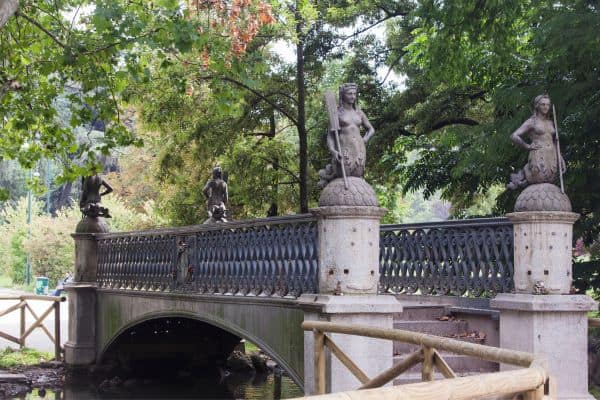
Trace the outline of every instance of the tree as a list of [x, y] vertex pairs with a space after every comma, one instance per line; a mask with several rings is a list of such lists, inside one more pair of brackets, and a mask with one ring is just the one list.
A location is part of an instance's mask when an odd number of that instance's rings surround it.
[[[390, 26], [388, 44], [390, 48], [397, 48], [397, 71], [406, 75], [406, 91], [396, 94], [390, 106], [401, 110], [397, 120], [403, 125], [402, 136], [396, 138], [394, 146], [382, 164], [385, 169], [399, 172], [406, 191], [422, 188], [428, 196], [441, 189], [445, 198], [451, 201], [458, 211], [470, 205], [478, 196], [507, 181], [511, 171], [524, 165], [526, 155], [513, 147], [508, 137], [531, 113], [533, 96], [545, 92], [549, 93], [556, 105], [563, 154], [568, 164], [565, 184], [575, 211], [583, 215], [576, 227], [577, 235], [583, 235], [588, 242], [597, 237], [600, 230], [600, 157], [599, 134], [600, 88], [599, 71], [594, 61], [599, 55], [599, 40], [596, 33], [600, 25], [600, 16], [596, 2], [581, 0], [568, 0], [549, 3], [531, 0], [502, 2], [474, 2], [464, 1], [442, 2], [420, 1], [408, 17]], [[504, 192], [498, 198], [496, 213], [508, 212], [514, 203], [515, 193]], [[408, 150], [416, 150], [420, 156], [410, 164], [401, 155]]]
[[[209, 26], [216, 28], [208, 32], [203, 20], [190, 17], [200, 5], [169, 0], [161, 0], [149, 3], [118, 0], [59, 0], [48, 3], [29, 0], [19, 2], [3, 0], [0, 4], [0, 118], [0, 159], [15, 159], [27, 170], [42, 158], [53, 159], [62, 162], [63, 170], [58, 182], [67, 181], [86, 174], [93, 165], [98, 163], [99, 154], [106, 156], [116, 147], [142, 144], [122, 122], [121, 93], [129, 83], [147, 80], [150, 73], [141, 59], [143, 54], [151, 54], [159, 50], [186, 52], [192, 49], [208, 52], [208, 48], [226, 60], [232, 54], [241, 53], [248, 37], [239, 28], [248, 27], [249, 17], [257, 7], [261, 18], [268, 14], [268, 9], [262, 1], [246, 0], [220, 1], [202, 11], [205, 16], [217, 15]], [[77, 141], [76, 129], [84, 127], [90, 131], [100, 123], [104, 127], [102, 136], [94, 143]], [[62, 95], [68, 98], [71, 118], [66, 125], [59, 117], [56, 104]]]

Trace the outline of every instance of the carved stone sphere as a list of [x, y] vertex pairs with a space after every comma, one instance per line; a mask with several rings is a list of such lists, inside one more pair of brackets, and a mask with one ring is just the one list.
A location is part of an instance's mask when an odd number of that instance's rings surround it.
[[568, 212], [572, 211], [570, 199], [555, 185], [548, 183], [542, 183], [540, 184], [534, 184], [525, 188], [518, 197], [515, 204], [515, 212], [534, 211], [563, 211]]
[[88, 217], [86, 216], [78, 223], [76, 229], [76, 233], [109, 233], [109, 228], [103, 217]]
[[337, 178], [328, 183], [322, 191], [319, 200], [319, 206], [370, 206], [377, 207], [378, 203], [376, 195], [372, 187], [362, 178], [349, 176], [347, 177], [348, 189], [345, 188], [343, 178]]

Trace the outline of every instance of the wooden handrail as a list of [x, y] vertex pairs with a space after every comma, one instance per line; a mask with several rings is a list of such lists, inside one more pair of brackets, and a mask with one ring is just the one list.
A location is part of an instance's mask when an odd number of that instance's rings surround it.
[[544, 396], [543, 391], [544, 385], [548, 377], [544, 368], [537, 365], [529, 368], [499, 372], [436, 381], [416, 383], [397, 386], [355, 391], [341, 392], [323, 395], [309, 396], [310, 400], [412, 400], [451, 399], [470, 399], [503, 396], [526, 392], [531, 394], [529, 398], [537, 400], [542, 400]]
[[591, 327], [600, 327], [600, 318], [588, 318], [588, 326]]
[[[318, 395], [314, 399], [359, 399], [363, 400], [378, 399], [429, 399], [439, 397], [440, 393], [444, 393], [443, 398], [467, 399], [525, 392], [527, 400], [542, 400], [548, 377], [546, 371], [546, 363], [532, 354], [519, 351], [503, 349], [410, 331], [341, 324], [319, 321], [306, 321], [302, 323], [303, 330], [312, 330], [314, 335], [314, 345], [315, 389]], [[370, 379], [364, 373], [331, 339], [326, 333], [347, 334], [416, 344], [421, 346], [421, 350], [412, 353], [402, 362]], [[472, 356], [491, 361], [525, 367], [521, 370], [481, 375], [459, 379], [437, 350], [444, 350], [459, 354]], [[325, 347], [329, 347], [331, 354], [338, 358], [362, 384], [358, 392], [347, 392], [321, 396], [325, 394]], [[438, 386], [426, 386], [427, 390], [420, 384], [401, 386], [402, 390], [397, 387], [387, 391], [370, 389], [379, 387], [389, 382], [418, 363], [422, 363], [422, 380], [434, 383]], [[434, 382], [434, 368], [438, 370], [447, 379], [442, 382]], [[490, 391], [488, 385], [492, 385]]]
[[403, 342], [430, 347], [455, 353], [476, 357], [490, 361], [524, 367], [528, 367], [534, 360], [534, 356], [530, 353], [465, 342], [450, 338], [446, 338], [410, 331], [394, 329], [384, 329], [367, 326], [363, 326], [340, 324], [318, 321], [304, 321], [301, 327], [305, 330], [316, 330], [324, 332], [338, 333], [362, 336]]
[[[19, 304], [15, 304], [0, 312], [0, 317], [4, 316], [18, 310], [20, 314], [19, 337], [15, 337], [4, 332], [0, 332], [0, 337], [12, 342], [18, 344], [21, 348], [25, 346], [25, 339], [37, 328], [42, 329], [54, 344], [55, 350], [55, 359], [60, 361], [63, 350], [60, 344], [60, 303], [67, 299], [63, 296], [27, 295], [10, 295], [0, 296], [0, 300], [18, 300]], [[28, 302], [28, 300], [33, 300], [48, 301], [54, 303], [40, 316], [38, 316]], [[55, 321], [54, 332], [54, 336], [43, 323], [46, 317], [50, 315], [54, 310]], [[26, 322], [26, 312], [28, 310], [35, 320], [31, 326], [27, 329]]]

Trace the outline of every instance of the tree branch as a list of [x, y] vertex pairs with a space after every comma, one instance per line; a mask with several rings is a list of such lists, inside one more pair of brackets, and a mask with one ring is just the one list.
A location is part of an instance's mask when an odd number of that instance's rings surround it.
[[24, 18], [26, 20], [35, 26], [42, 31], [56, 43], [61, 47], [62, 47], [64, 50], [67, 46], [58, 39], [54, 34], [49, 31], [38, 22], [25, 14], [22, 13], [18, 11], [17, 10], [14, 14], [15, 16]]
[[267, 97], [255, 89], [233, 78], [225, 76], [218, 76], [208, 75], [199, 77], [196, 79], [203, 80], [221, 79], [223, 80], [245, 89], [249, 91], [270, 105], [276, 110], [287, 117], [294, 125], [298, 126], [297, 119], [293, 116], [286, 110], [278, 105]]
[[453, 118], [447, 120], [441, 121], [432, 126], [431, 130], [434, 131], [442, 128], [447, 126], [459, 124], [473, 126], [479, 125], [479, 122], [476, 121], [468, 118]]
[[283, 166], [275, 160], [266, 158], [261, 156], [257, 156], [257, 159], [258, 158], [273, 165], [273, 166], [286, 172], [293, 178], [295, 183], [298, 184], [300, 181], [299, 177], [294, 173], [285, 167]]

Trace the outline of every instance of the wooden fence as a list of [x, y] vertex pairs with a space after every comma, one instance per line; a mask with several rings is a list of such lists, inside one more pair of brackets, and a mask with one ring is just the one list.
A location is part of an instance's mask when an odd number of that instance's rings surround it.
[[[541, 400], [545, 398], [555, 398], [554, 391], [548, 376], [546, 364], [543, 360], [535, 358], [533, 354], [471, 343], [409, 331], [340, 324], [317, 321], [305, 321], [302, 325], [303, 329], [313, 331], [314, 335], [314, 354], [315, 386], [317, 394], [313, 399], [326, 400], [358, 399], [362, 400], [379, 399], [410, 399], [414, 400], [429, 399], [447, 399], [450, 392], [453, 399], [472, 399], [520, 394], [527, 400]], [[400, 363], [370, 379], [331, 339], [327, 333], [347, 334], [402, 342], [420, 345], [421, 349], [410, 354]], [[497, 372], [459, 378], [446, 362], [440, 353], [441, 350], [480, 358], [490, 361], [512, 365], [525, 368], [502, 372]], [[362, 384], [357, 391], [336, 393], [325, 395], [326, 372], [325, 347], [337, 357]], [[410, 384], [376, 389], [386, 384], [419, 363], [422, 363], [422, 383]], [[434, 369], [438, 370], [446, 379], [434, 382]]]
[[[36, 328], [42, 329], [54, 344], [56, 360], [61, 360], [61, 354], [64, 350], [61, 348], [60, 317], [60, 303], [66, 300], [66, 297], [56, 296], [30, 295], [16, 295], [12, 296], [0, 296], [0, 300], [9, 300], [18, 301], [18, 303], [12, 305], [0, 312], [0, 318], [13, 312], [20, 311], [19, 337], [13, 336], [5, 332], [0, 331], [0, 337], [17, 344], [21, 347], [25, 347], [26, 339]], [[34, 310], [28, 302], [33, 300], [51, 302], [50, 306], [39, 316]], [[43, 322], [54, 310], [54, 336], [48, 329]], [[34, 321], [28, 328], [26, 322], [26, 316], [27, 310], [33, 316]]]

